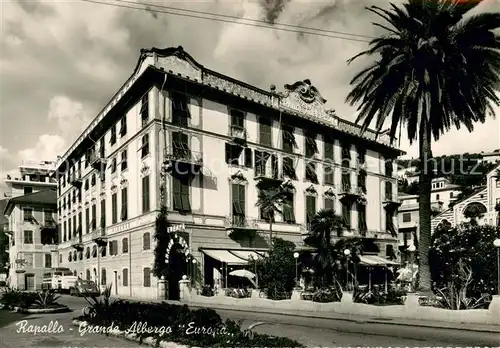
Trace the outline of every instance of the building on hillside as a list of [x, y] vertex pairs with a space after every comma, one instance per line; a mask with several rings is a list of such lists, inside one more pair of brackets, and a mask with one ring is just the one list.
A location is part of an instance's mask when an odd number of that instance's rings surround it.
[[500, 204], [500, 164], [495, 169], [491, 170], [486, 176], [486, 186], [479, 187], [471, 194], [455, 204], [453, 207], [434, 217], [431, 223], [432, 232], [441, 223], [447, 222], [453, 226], [457, 225], [464, 222], [470, 222], [467, 211], [477, 212], [478, 216], [475, 218], [479, 225], [486, 224], [493, 225], [497, 223], [497, 217], [498, 213], [495, 209], [495, 205]]
[[63, 267], [69, 267], [85, 278], [97, 280], [101, 285], [111, 284], [115, 294], [146, 298], [157, 297], [157, 280], [153, 275], [155, 220], [164, 198], [168, 212], [168, 220], [174, 224], [166, 257], [170, 268], [176, 270], [168, 280], [170, 299], [178, 295], [176, 287], [182, 274], [187, 274], [198, 284], [226, 283], [228, 268], [243, 265], [269, 248], [269, 218], [256, 207], [258, 196], [257, 182], [269, 187], [279, 185], [287, 189], [290, 206], [273, 223], [273, 235], [301, 244], [313, 215], [320, 209], [334, 209], [342, 215], [348, 227], [343, 236], [362, 236], [376, 247], [375, 253], [390, 254], [397, 243], [397, 223], [395, 216], [398, 199], [394, 160], [403, 152], [391, 146], [386, 135], [377, 137], [370, 129], [361, 136], [359, 127], [338, 117], [324, 106], [326, 101], [308, 79], [286, 86], [282, 94], [272, 86], [270, 91], [262, 90], [205, 68], [179, 47], [175, 48], [142, 50], [139, 61], [131, 77], [58, 162], [58, 200], [59, 222], [62, 227], [59, 261]]
[[[406, 263], [408, 256], [406, 250], [408, 246], [414, 243], [414, 238], [415, 231], [418, 239], [419, 211], [419, 199], [418, 195], [411, 195], [403, 193], [399, 193], [399, 199], [401, 204], [398, 210], [399, 242], [399, 249], [402, 253], [401, 261]], [[455, 202], [457, 197], [461, 193], [460, 186], [453, 184], [447, 179], [442, 177], [432, 179], [431, 186], [431, 207], [433, 215], [437, 215], [447, 210], [451, 203]]]
[[500, 164], [500, 149], [497, 149], [492, 152], [486, 153], [481, 153], [482, 157], [481, 163], [482, 162], [486, 162], [496, 164]]
[[9, 236], [9, 262], [10, 266], [8, 279], [11, 286], [18, 289], [29, 290], [41, 289], [42, 277], [46, 270], [57, 266], [57, 229], [55, 212], [57, 198], [56, 191], [51, 189], [29, 193], [9, 199], [4, 213], [8, 221], [6, 232]]
[[9, 239], [5, 231], [8, 226], [8, 220], [3, 213], [8, 202], [7, 198], [0, 201], [0, 282], [5, 281], [7, 277], [8, 273], [9, 263], [8, 253], [9, 245]]
[[397, 175], [398, 179], [403, 179], [412, 180], [408, 182], [410, 184], [411, 182], [415, 181], [415, 177], [417, 181], [418, 180], [418, 176], [414, 177], [418, 167], [414, 166], [408, 167], [398, 166]]
[[27, 161], [23, 161], [19, 167], [20, 175], [21, 176], [12, 178], [8, 175], [4, 181], [8, 188], [7, 192], [4, 193], [4, 197], [11, 198], [24, 195], [38, 191], [57, 188], [57, 183], [54, 177], [55, 161], [35, 161], [29, 160]]

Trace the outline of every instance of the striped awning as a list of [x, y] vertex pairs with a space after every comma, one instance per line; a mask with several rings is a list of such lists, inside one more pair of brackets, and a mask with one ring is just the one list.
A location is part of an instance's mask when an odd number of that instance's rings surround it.
[[374, 266], [393, 265], [399, 265], [399, 263], [389, 260], [386, 259], [376, 255], [361, 255], [363, 256], [359, 256], [360, 260], [361, 263], [370, 266]]
[[247, 261], [249, 261], [261, 259], [263, 258], [263, 255], [255, 251], [237, 250], [229, 250], [230, 253], [238, 257]]
[[267, 255], [265, 251], [244, 250], [224, 249], [200, 249], [204, 254], [214, 259], [229, 265], [245, 265], [252, 260], [252, 257], [256, 259], [261, 259]]

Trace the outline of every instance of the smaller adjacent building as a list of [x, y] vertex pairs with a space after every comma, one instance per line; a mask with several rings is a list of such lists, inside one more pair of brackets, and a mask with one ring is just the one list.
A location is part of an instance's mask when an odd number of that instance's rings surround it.
[[8, 248], [9, 256], [9, 273], [7, 279], [11, 286], [19, 289], [32, 290], [41, 288], [43, 274], [45, 270], [57, 266], [57, 249], [58, 237], [56, 221], [57, 201], [56, 184], [54, 178], [54, 163], [46, 161], [31, 161], [22, 163], [20, 167], [20, 176], [15, 178], [9, 177], [4, 181], [11, 190], [6, 194], [10, 198], [2, 212], [6, 220], [4, 230], [9, 238]]

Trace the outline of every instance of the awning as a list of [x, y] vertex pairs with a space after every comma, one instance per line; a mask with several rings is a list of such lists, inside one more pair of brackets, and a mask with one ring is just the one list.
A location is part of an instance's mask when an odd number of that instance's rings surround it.
[[231, 253], [227, 250], [215, 250], [211, 249], [207, 250], [203, 249], [201, 251], [205, 254], [213, 258], [214, 259], [227, 264], [230, 265], [244, 265], [248, 263], [249, 262]]
[[239, 250], [229, 250], [229, 252], [237, 257], [247, 261], [251, 261], [254, 259], [256, 260], [264, 258], [263, 257], [263, 256], [257, 252], [253, 251]]
[[375, 255], [361, 255], [363, 256], [359, 256], [360, 260], [360, 262], [369, 266], [373, 266], [392, 265], [399, 265], [399, 263], [389, 260], [383, 258]]

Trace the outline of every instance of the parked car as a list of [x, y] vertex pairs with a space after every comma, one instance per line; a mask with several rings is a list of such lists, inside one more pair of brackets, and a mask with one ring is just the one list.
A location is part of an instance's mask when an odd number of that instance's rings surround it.
[[70, 288], [70, 295], [73, 296], [80, 296], [89, 295], [98, 296], [100, 295], [100, 291], [97, 285], [94, 281], [78, 279], [73, 287]]

